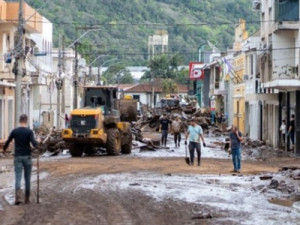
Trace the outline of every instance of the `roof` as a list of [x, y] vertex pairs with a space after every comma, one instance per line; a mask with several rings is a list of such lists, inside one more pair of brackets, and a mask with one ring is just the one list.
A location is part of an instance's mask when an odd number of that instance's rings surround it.
[[91, 89], [115, 89], [118, 87], [116, 86], [86, 86], [83, 88], [88, 89], [88, 88]]
[[139, 84], [121, 84], [120, 83], [119, 88], [125, 91], [127, 91], [127, 90], [132, 88], [138, 85]]
[[[152, 93], [152, 84], [150, 83], [146, 83], [144, 84], [138, 84], [133, 86], [126, 89], [123, 89], [125, 93]], [[179, 93], [188, 93], [188, 89], [187, 85], [183, 84], [177, 84], [178, 92]], [[162, 88], [160, 83], [155, 83], [154, 85], [154, 89], [156, 93], [163, 93]]]

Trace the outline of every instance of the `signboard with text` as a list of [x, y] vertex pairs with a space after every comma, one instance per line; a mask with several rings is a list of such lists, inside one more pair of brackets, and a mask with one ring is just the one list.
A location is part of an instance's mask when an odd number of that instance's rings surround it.
[[204, 69], [204, 64], [200, 62], [190, 62], [189, 65], [189, 76], [190, 80], [203, 80], [204, 78], [204, 72], [203, 67]]

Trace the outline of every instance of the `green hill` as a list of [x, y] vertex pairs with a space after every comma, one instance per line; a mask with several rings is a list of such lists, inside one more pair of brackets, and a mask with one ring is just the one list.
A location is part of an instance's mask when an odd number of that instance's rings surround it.
[[[90, 26], [94, 26], [101, 27], [102, 31], [92, 32], [87, 35], [82, 41], [82, 45], [80, 51], [88, 57], [95, 58], [94, 54], [99, 53], [115, 55], [122, 59], [129, 65], [145, 65], [147, 58], [147, 43], [149, 35], [153, 35], [156, 30], [167, 30], [169, 34], [169, 53], [181, 52], [185, 57], [186, 61], [197, 59], [197, 49], [201, 43], [209, 40], [222, 50], [232, 46], [234, 31], [234, 24], [240, 18], [244, 18], [248, 22], [248, 29], [250, 33], [254, 32], [259, 26], [259, 15], [251, 9], [251, 0], [88, 0], [84, 1], [80, 0], [50, 0], [41, 13], [54, 23], [55, 44], [57, 45], [58, 41], [58, 34], [65, 34], [69, 42], [84, 32], [83, 30], [77, 30], [77, 35], [75, 27]], [[26, 2], [35, 8], [39, 8], [43, 4], [44, 0], [27, 0]]]

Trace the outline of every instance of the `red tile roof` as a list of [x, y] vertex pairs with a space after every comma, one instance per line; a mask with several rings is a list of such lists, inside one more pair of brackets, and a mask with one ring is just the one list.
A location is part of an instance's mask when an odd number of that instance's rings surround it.
[[[152, 84], [148, 83], [144, 83], [146, 84], [138, 84], [134, 86], [124, 89], [124, 92], [129, 93], [152, 93]], [[181, 84], [177, 84], [178, 92], [179, 93], [188, 93], [188, 89], [187, 85]], [[160, 83], [155, 83], [154, 85], [154, 89], [156, 93], [161, 93], [163, 92]]]

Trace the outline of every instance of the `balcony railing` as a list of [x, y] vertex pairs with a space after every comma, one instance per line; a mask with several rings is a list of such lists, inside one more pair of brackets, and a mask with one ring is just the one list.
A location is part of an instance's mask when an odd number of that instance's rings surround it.
[[275, 0], [275, 19], [277, 22], [282, 21], [299, 21], [299, 0]]

